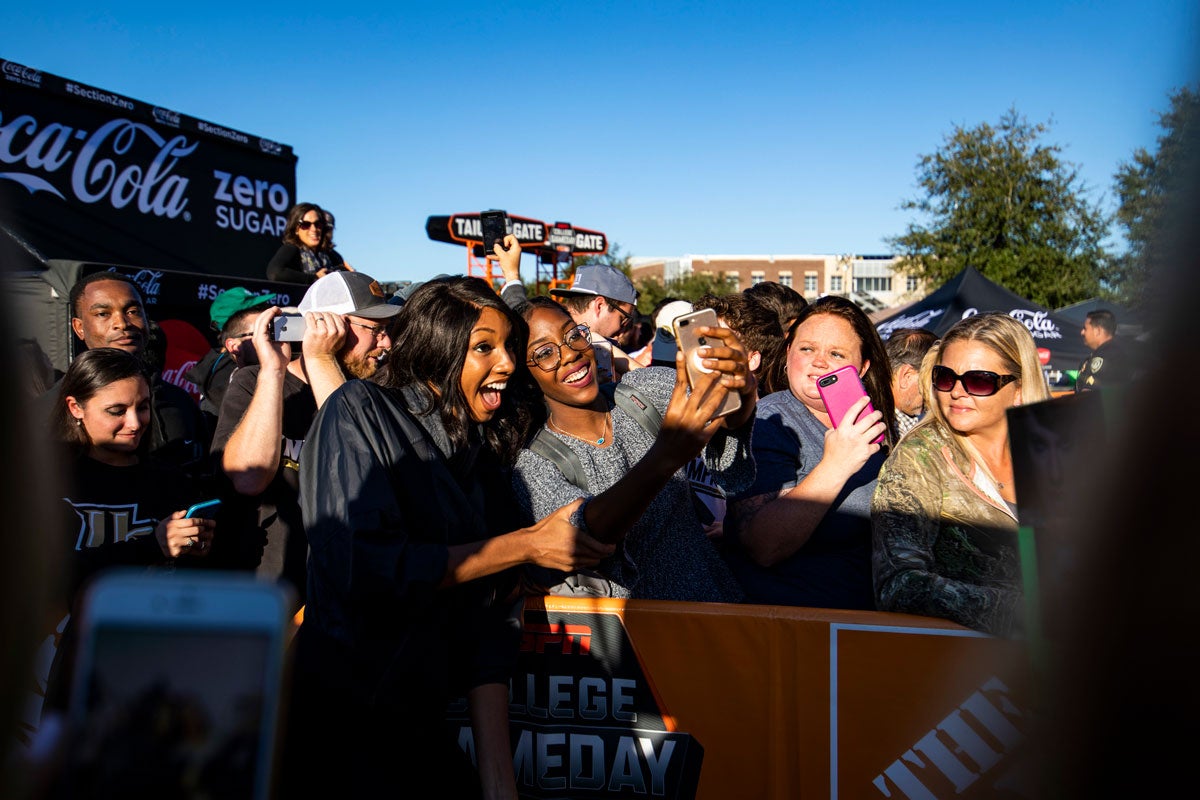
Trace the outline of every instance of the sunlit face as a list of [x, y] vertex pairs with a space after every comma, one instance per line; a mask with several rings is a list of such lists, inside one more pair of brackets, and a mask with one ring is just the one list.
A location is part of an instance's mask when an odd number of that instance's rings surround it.
[[1086, 346], [1090, 349], [1095, 349], [1109, 339], [1107, 332], [1101, 328], [1093, 324], [1091, 320], [1085, 320], [1081, 333], [1083, 339]]
[[388, 320], [374, 320], [347, 314], [347, 336], [339, 355], [339, 359], [346, 373], [355, 378], [366, 379], [374, 376], [382, 364], [392, 343], [389, 333]]
[[[296, 235], [300, 242], [310, 249], [316, 249], [320, 244], [326, 223], [322, 214], [315, 210], [309, 210], [301, 219], [301, 224], [297, 225]], [[306, 230], [304, 223], [309, 223]]]
[[563, 343], [575, 332], [577, 324], [567, 312], [538, 307], [529, 317], [530, 339], [526, 354], [526, 362], [533, 361], [535, 353], [549, 349], [557, 350], [560, 363], [551, 371], [543, 370], [535, 364], [529, 363], [528, 367], [547, 401], [580, 407], [589, 405], [595, 398], [599, 389], [593, 348], [589, 347], [579, 352]]
[[138, 356], [143, 352], [147, 339], [147, 321], [140, 297], [128, 282], [120, 280], [98, 280], [86, 286], [78, 301], [78, 317], [74, 317], [71, 322], [75, 334], [91, 349], [110, 347], [121, 349]]
[[103, 460], [111, 461], [133, 456], [143, 435], [148, 428], [150, 420], [150, 393], [147, 381], [139, 377], [130, 377], [112, 383], [100, 389], [85, 403], [78, 403], [74, 397], [67, 397], [68, 410], [75, 419], [81, 420], [91, 442], [92, 454]]
[[515, 368], [514, 354], [511, 349], [511, 327], [506, 317], [494, 308], [484, 307], [470, 335], [470, 341], [463, 365], [460, 385], [473, 421], [486, 422], [492, 418], [501, 405], [502, 393]]
[[[1020, 402], [1020, 389], [1018, 382], [1012, 382], [1000, 388], [996, 394], [984, 397], [969, 395], [959, 380], [949, 392], [933, 391], [940, 410], [951, 427], [960, 434], [967, 435], [995, 430], [999, 426], [1007, 427], [1006, 410]], [[998, 354], [988, 346], [980, 342], [959, 340], [950, 343], [942, 349], [938, 363], [947, 367], [960, 375], [971, 370], [983, 370], [1001, 374], [1009, 374], [1010, 370]]]
[[807, 407], [823, 419], [828, 419], [816, 382], [819, 377], [846, 365], [853, 365], [862, 376], [868, 370], [869, 362], [863, 359], [860, 339], [849, 322], [833, 314], [821, 313], [812, 315], [799, 325], [787, 354], [787, 373], [790, 391]]

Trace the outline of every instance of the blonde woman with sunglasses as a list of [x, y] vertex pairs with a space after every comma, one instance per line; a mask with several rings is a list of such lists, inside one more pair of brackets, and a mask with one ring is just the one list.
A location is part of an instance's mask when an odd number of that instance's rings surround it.
[[928, 352], [919, 371], [927, 416], [900, 441], [882, 468], [872, 503], [873, 576], [877, 605], [880, 610], [941, 617], [990, 634], [1015, 637], [1023, 634], [1023, 603], [1017, 541], [1017, 510], [1007, 416], [1010, 407], [1046, 400], [1050, 395], [1031, 334], [1021, 322], [1006, 314], [995, 312], [976, 315], [959, 321]]

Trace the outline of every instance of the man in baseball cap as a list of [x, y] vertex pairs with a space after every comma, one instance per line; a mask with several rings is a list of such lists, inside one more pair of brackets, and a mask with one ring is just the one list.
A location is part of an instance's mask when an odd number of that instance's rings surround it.
[[590, 337], [595, 350], [598, 371], [601, 382], [616, 382], [624, 373], [638, 366], [613, 340], [626, 328], [633, 324], [637, 316], [636, 306], [638, 294], [629, 278], [621, 270], [606, 264], [587, 264], [578, 266], [571, 287], [550, 289], [550, 293], [562, 299], [562, 304], [568, 309], [576, 323], [589, 325]]
[[273, 339], [274, 320], [285, 312], [275, 305], [256, 315], [251, 336], [259, 365], [237, 369], [226, 393], [213, 439], [212, 451], [236, 491], [257, 506], [257, 518], [263, 536], [242, 555], [245, 565], [268, 577], [292, 584], [298, 608], [305, 601], [307, 545], [298, 502], [298, 461], [308, 428], [323, 402], [347, 380], [369, 378], [376, 373], [391, 346], [388, 323], [402, 308], [388, 302], [378, 282], [362, 272], [338, 271], [323, 276], [309, 286], [298, 307], [306, 324], [298, 358], [292, 359], [292, 344]]

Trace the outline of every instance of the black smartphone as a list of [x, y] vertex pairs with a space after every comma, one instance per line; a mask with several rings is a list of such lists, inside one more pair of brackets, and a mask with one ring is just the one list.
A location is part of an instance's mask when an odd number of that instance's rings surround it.
[[505, 211], [494, 209], [481, 212], [480, 219], [484, 253], [485, 257], [491, 257], [494, 253], [494, 244], [500, 242], [503, 249], [503, 239], [509, 232], [509, 219]]

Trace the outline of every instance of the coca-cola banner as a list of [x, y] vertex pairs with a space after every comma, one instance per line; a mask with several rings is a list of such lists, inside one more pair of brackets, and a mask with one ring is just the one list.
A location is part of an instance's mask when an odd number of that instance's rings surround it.
[[266, 264], [279, 246], [287, 212], [295, 202], [295, 156], [289, 146], [33, 69], [15, 62], [0, 60], [0, 223], [48, 259], [72, 259], [142, 265], [208, 274], [265, 278]]
[[973, 267], [968, 267], [923, 299], [878, 322], [875, 327], [886, 341], [894, 330], [907, 327], [925, 327], [941, 337], [956, 321], [983, 312], [998, 311], [1007, 313], [1023, 323], [1029, 330], [1039, 348], [1047, 352], [1047, 365], [1059, 370], [1076, 370], [1090, 351], [1082, 341], [1079, 326], [989, 280]]

